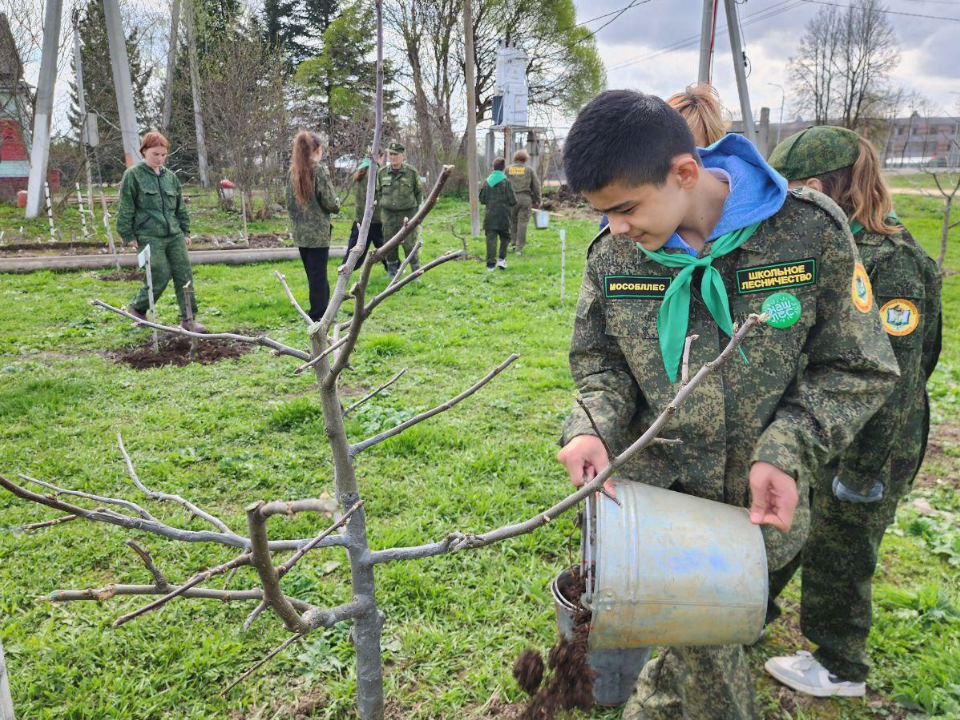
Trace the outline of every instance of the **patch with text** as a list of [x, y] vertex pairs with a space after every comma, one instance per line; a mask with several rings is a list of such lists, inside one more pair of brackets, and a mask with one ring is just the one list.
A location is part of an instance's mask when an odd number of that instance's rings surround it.
[[671, 277], [614, 275], [604, 277], [604, 296], [609, 299], [662, 299], [671, 283]]
[[817, 277], [816, 260], [811, 258], [769, 265], [736, 269], [737, 283], [737, 294], [742, 295], [784, 288], [791, 288], [815, 284]]

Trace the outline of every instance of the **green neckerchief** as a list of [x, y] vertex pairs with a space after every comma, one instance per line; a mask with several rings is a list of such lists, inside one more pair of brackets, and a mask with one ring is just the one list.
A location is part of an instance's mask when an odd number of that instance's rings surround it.
[[490, 188], [494, 187], [502, 181], [506, 180], [505, 172], [498, 170], [492, 172], [489, 176], [486, 181]]
[[[864, 229], [863, 224], [856, 220], [851, 220], [849, 223], [849, 227], [851, 232], [854, 236]], [[891, 211], [892, 212], [886, 217], [899, 223], [899, 219], [895, 212]]]
[[[660, 249], [652, 252], [636, 244], [648, 257], [667, 267], [682, 268], [667, 289], [658, 314], [657, 325], [663, 362], [670, 382], [676, 382], [688, 328], [692, 277], [698, 267], [704, 268], [701, 284], [701, 293], [708, 310], [721, 330], [729, 336], [733, 335], [733, 325], [726, 288], [719, 271], [712, 267], [713, 260], [734, 250], [754, 234], [759, 226], [759, 222], [720, 236], [713, 243], [709, 254], [703, 257], [694, 257], [686, 253], [668, 253]], [[741, 355], [747, 359], [741, 348]]]

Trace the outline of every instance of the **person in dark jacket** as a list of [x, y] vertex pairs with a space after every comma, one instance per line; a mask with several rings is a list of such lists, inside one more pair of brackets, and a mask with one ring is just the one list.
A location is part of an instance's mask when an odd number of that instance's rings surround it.
[[340, 206], [325, 169], [320, 163], [323, 150], [322, 138], [317, 133], [301, 130], [294, 139], [293, 154], [287, 191], [287, 207], [294, 242], [298, 247], [309, 285], [310, 307], [308, 314], [312, 320], [317, 321], [323, 316], [329, 301], [329, 285], [327, 275], [327, 266], [332, 227], [329, 215], [339, 213]]
[[[511, 216], [512, 208], [518, 203], [512, 186], [504, 172], [505, 158], [495, 158], [492, 171], [480, 190], [479, 201], [486, 206], [483, 228], [486, 236], [486, 258], [487, 270], [506, 269], [506, 251], [510, 238]], [[497, 239], [499, 235], [500, 241], [499, 254], [497, 254]]]
[[[145, 160], [125, 171], [121, 184], [116, 226], [118, 233], [124, 242], [137, 244], [139, 250], [151, 246], [150, 264], [155, 302], [159, 298], [172, 278], [180, 312], [180, 323], [183, 328], [196, 332], [206, 332], [206, 328], [195, 320], [188, 319], [184, 286], [193, 281], [188, 253], [190, 221], [183, 199], [181, 183], [175, 174], [164, 166], [170, 147], [168, 139], [156, 131], [144, 135], [140, 151]], [[128, 305], [128, 311], [140, 319], [146, 320], [149, 307], [148, 285], [147, 280]], [[196, 318], [197, 310], [195, 294], [190, 293], [192, 316]]]

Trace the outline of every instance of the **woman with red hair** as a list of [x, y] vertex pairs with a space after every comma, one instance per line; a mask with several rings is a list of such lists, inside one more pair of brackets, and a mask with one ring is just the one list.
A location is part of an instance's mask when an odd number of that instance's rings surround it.
[[[151, 269], [154, 299], [158, 300], [172, 277], [180, 312], [180, 324], [185, 329], [197, 332], [206, 332], [206, 328], [195, 320], [189, 320], [183, 286], [192, 282], [192, 274], [188, 253], [190, 220], [183, 199], [181, 183], [174, 173], [164, 167], [170, 147], [168, 140], [159, 132], [150, 132], [143, 137], [140, 151], [144, 161], [126, 170], [122, 179], [116, 228], [125, 243], [137, 243], [138, 250], [151, 246]], [[128, 312], [145, 321], [149, 306], [147, 281], [128, 305]], [[190, 292], [192, 318], [197, 316], [195, 293]]]

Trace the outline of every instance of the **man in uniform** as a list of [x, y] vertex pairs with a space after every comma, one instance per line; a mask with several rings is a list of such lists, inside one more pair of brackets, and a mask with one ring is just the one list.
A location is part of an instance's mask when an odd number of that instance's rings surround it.
[[[488, 272], [497, 268], [506, 270], [506, 250], [509, 237], [510, 215], [516, 204], [515, 194], [503, 171], [505, 166], [505, 158], [499, 157], [494, 160], [493, 171], [481, 187], [479, 201], [486, 207], [483, 225], [486, 238], [486, 263]], [[497, 253], [497, 239], [499, 235], [500, 240], [499, 255]]]
[[[567, 181], [610, 220], [590, 246], [575, 317], [569, 363], [575, 383], [606, 441], [619, 453], [659, 416], [677, 393], [685, 336], [697, 335], [690, 352], [691, 371], [718, 357], [735, 324], [769, 310], [770, 320], [747, 337], [742, 352], [705, 380], [668, 422], [662, 433], [682, 443], [650, 445], [623, 473], [626, 478], [749, 509], [751, 520], [763, 527], [771, 567], [780, 568], [797, 550], [810, 509], [799, 501], [828, 459], [840, 452], [885, 399], [897, 378], [896, 362], [872, 299], [857, 298], [854, 281], [863, 270], [842, 212], [824, 195], [806, 190], [792, 194], [746, 139], [731, 134], [699, 156], [690, 129], [680, 115], [660, 99], [627, 90], [601, 93], [580, 112], [566, 140], [564, 156]], [[664, 648], [643, 670], [623, 716], [625, 720], [749, 720], [757, 717], [750, 674], [741, 646]], [[610, 459], [585, 413], [574, 406], [564, 424], [559, 458], [576, 487], [605, 469]]]
[[[900, 369], [900, 380], [884, 406], [870, 420], [836, 463], [831, 463], [813, 488], [811, 534], [805, 546], [782, 570], [771, 573], [769, 623], [781, 614], [775, 600], [802, 563], [801, 627], [804, 635], [818, 646], [814, 654], [799, 650], [795, 655], [770, 658], [765, 665], [768, 672], [789, 687], [813, 696], [864, 696], [869, 668], [866, 649], [872, 621], [872, 579], [877, 565], [879, 546], [887, 527], [894, 521], [898, 503], [909, 492], [925, 452], [929, 427], [929, 406], [925, 386], [937, 363], [941, 345], [941, 277], [936, 265], [891, 211], [891, 198], [879, 172], [879, 160], [869, 142], [848, 129], [824, 126], [807, 129], [778, 145], [769, 161], [792, 185], [812, 187], [832, 195], [848, 214], [851, 229], [866, 271], [863, 278], [875, 291], [881, 322], [888, 334]], [[852, 187], [864, 201], [855, 204], [848, 194]], [[852, 171], [856, 165], [869, 172]]]
[[[394, 140], [387, 148], [389, 163], [377, 172], [376, 187], [376, 202], [381, 214], [384, 242], [388, 241], [402, 229], [404, 222], [416, 213], [422, 201], [422, 189], [418, 172], [409, 165], [405, 164], [405, 147]], [[400, 263], [398, 249], [394, 248], [387, 257], [387, 274], [392, 277], [396, 274]], [[403, 244], [405, 256], [409, 256], [418, 239], [419, 227], [405, 237]], [[419, 258], [415, 255], [410, 262], [411, 271], [416, 271], [419, 267]]]
[[526, 240], [526, 234], [532, 207], [541, 204], [541, 190], [539, 178], [534, 170], [526, 166], [529, 156], [527, 152], [521, 149], [515, 152], [512, 165], [508, 168], [506, 174], [512, 186], [517, 202], [512, 208], [510, 230], [511, 246], [518, 255], [522, 253]]

